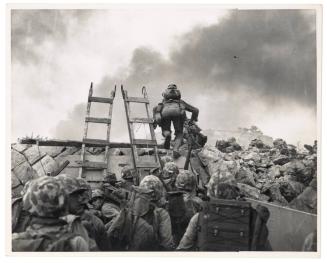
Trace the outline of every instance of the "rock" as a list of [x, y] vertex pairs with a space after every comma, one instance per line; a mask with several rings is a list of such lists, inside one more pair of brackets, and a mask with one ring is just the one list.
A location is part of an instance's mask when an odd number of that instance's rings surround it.
[[289, 175], [294, 179], [292, 180], [300, 182], [306, 185], [308, 185], [312, 179], [314, 175], [314, 170], [310, 167], [306, 167], [302, 161], [296, 159], [284, 165], [283, 166], [284, 173], [285, 175], [287, 174]]
[[256, 163], [259, 163], [261, 159], [260, 154], [256, 152], [249, 152], [244, 155], [240, 157], [246, 162], [252, 161]]
[[216, 144], [216, 148], [220, 150], [222, 152], [226, 153], [230, 153], [235, 151], [239, 151], [242, 150], [242, 147], [237, 143], [235, 138], [233, 137], [232, 137], [227, 140], [228, 141], [222, 140], [217, 140]]
[[235, 178], [238, 183], [241, 183], [249, 185], [255, 187], [254, 174], [250, 169], [245, 167], [241, 167], [237, 173], [236, 174]]
[[218, 160], [223, 158], [224, 154], [215, 147], [209, 146], [205, 146], [198, 154], [199, 157], [204, 166], [207, 166], [209, 162], [214, 162]]
[[87, 146], [86, 151], [93, 155], [98, 155], [105, 151], [105, 148], [103, 147], [88, 147]]
[[27, 161], [23, 163], [14, 168], [12, 171], [23, 185], [28, 181], [32, 179], [37, 178], [38, 176], [36, 172], [28, 162]]
[[26, 161], [26, 159], [24, 155], [13, 149], [11, 151], [11, 169], [12, 169]]
[[279, 178], [281, 175], [280, 167], [279, 165], [275, 165], [275, 166], [270, 167], [267, 172], [267, 175], [270, 180], [275, 180], [275, 178]]
[[33, 165], [33, 169], [37, 172], [38, 176], [44, 176], [48, 174], [46, 173], [50, 173], [56, 171], [59, 167], [58, 163], [51, 157], [48, 155], [47, 155], [38, 162]]
[[269, 183], [263, 186], [262, 193], [265, 194], [270, 197], [270, 201], [271, 201], [279, 205], [286, 206], [288, 205], [288, 202], [281, 193], [280, 190], [280, 185], [277, 183]]
[[260, 193], [260, 191], [254, 187], [251, 186], [246, 184], [241, 183], [237, 183], [237, 185], [240, 190], [241, 194], [245, 196], [250, 198], [259, 200], [268, 201], [269, 199], [269, 197]]
[[273, 142], [274, 148], [279, 149], [277, 150], [287, 149], [287, 143], [283, 140], [279, 138], [277, 140], [276, 138]]
[[249, 147], [255, 147], [259, 149], [268, 149], [272, 148], [270, 146], [265, 144], [261, 139], [257, 138], [253, 139], [249, 145]]
[[302, 183], [294, 181], [282, 181], [284, 182], [280, 182], [280, 191], [281, 193], [288, 202], [290, 202], [295, 198], [302, 192], [303, 192], [304, 186]]
[[307, 186], [302, 193], [298, 196], [290, 203], [290, 207], [299, 210], [306, 212], [313, 213], [317, 214], [317, 191], [314, 187], [310, 186]]
[[280, 155], [280, 156], [274, 159], [273, 162], [275, 165], [283, 165], [289, 162], [290, 160], [290, 158], [288, 156], [284, 155]]

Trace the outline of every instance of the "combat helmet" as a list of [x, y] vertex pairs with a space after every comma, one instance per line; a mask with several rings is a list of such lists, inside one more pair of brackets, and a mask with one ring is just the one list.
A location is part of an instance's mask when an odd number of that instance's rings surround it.
[[29, 184], [26, 192], [23, 197], [23, 206], [25, 210], [34, 215], [41, 217], [56, 218], [64, 215], [67, 209], [67, 196], [60, 182], [56, 177], [43, 176], [32, 180]]
[[156, 201], [160, 200], [163, 196], [163, 189], [164, 191], [163, 185], [159, 178], [153, 175], [146, 175], [140, 183], [139, 187], [142, 188], [146, 189], [144, 190], [154, 191], [151, 193], [151, 197], [152, 201]]
[[165, 163], [162, 174], [163, 180], [174, 179], [176, 179], [172, 177], [176, 177], [179, 173], [179, 170], [177, 165], [173, 162], [168, 162], [166, 163]]
[[181, 170], [177, 176], [175, 184], [176, 188], [177, 188], [180, 190], [190, 192], [195, 191], [197, 185], [197, 181], [194, 175], [194, 174], [187, 170]]
[[85, 180], [81, 178], [77, 178], [71, 175], [67, 174], [61, 174], [56, 177], [60, 180], [60, 181], [62, 185], [63, 189], [65, 189], [66, 194], [69, 195], [82, 191], [85, 192], [85, 198], [80, 202], [87, 203], [91, 198], [91, 189], [90, 187]]
[[206, 184], [207, 190], [207, 196], [222, 199], [237, 199], [240, 195], [240, 189], [239, 189], [234, 181], [221, 181], [221, 179], [216, 175], [211, 177], [207, 185]]

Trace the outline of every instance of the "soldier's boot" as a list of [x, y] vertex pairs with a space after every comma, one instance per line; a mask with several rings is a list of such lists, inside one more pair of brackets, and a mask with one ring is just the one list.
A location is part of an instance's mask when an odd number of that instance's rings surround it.
[[164, 148], [169, 150], [170, 149], [171, 133], [170, 131], [164, 131], [163, 134], [164, 138], [165, 136]]
[[182, 155], [179, 153], [179, 149], [182, 144], [183, 138], [183, 133], [178, 133], [177, 135], [176, 133], [175, 144], [174, 142], [173, 153], [173, 158], [177, 159], [178, 158]]

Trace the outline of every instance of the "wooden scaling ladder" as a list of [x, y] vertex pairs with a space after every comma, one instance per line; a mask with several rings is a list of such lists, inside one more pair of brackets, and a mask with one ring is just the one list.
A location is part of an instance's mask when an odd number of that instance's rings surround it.
[[[158, 168], [162, 168], [158, 152], [157, 142], [155, 136], [154, 128], [153, 126], [154, 120], [150, 117], [149, 108], [149, 102], [145, 86], [142, 90], [143, 97], [129, 97], [126, 90], [125, 91], [122, 84], [121, 86], [121, 90], [124, 102], [125, 109], [128, 129], [129, 133], [134, 169], [136, 169], [140, 177], [144, 172], [148, 171], [148, 175], [151, 169]], [[144, 139], [135, 139], [134, 126], [137, 123], [148, 124], [150, 130], [151, 138], [150, 140]], [[141, 162], [137, 150], [137, 146], [141, 146], [146, 144], [147, 148], [152, 148], [154, 151], [154, 162]], [[131, 114], [130, 103], [140, 103], [145, 105], [146, 113], [147, 118], [131, 118]]]
[[[83, 169], [103, 170], [104, 177], [107, 175], [109, 162], [110, 133], [111, 127], [112, 111], [113, 107], [113, 103], [115, 96], [116, 90], [116, 86], [111, 92], [110, 98], [98, 97], [93, 96], [93, 85], [92, 81], [89, 91], [86, 113], [84, 130], [83, 141], [81, 152], [81, 166], [79, 170], [79, 178], [85, 178], [85, 175], [83, 175]], [[88, 130], [88, 126], [89, 122], [94, 123], [106, 124], [107, 126], [106, 140], [98, 139], [91, 139], [87, 138]], [[95, 147], [105, 147], [105, 153], [103, 162], [92, 162], [85, 159], [85, 150], [87, 145]], [[100, 103], [104, 103], [109, 104], [109, 110], [107, 118], [102, 118], [90, 117], [91, 102]]]

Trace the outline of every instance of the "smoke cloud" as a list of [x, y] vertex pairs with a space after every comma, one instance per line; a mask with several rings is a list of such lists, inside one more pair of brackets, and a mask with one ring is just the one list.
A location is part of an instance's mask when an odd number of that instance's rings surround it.
[[[127, 66], [123, 66], [113, 74], [96, 78], [94, 93], [98, 96], [108, 96], [113, 87], [122, 83], [131, 96], [141, 96], [141, 87], [146, 85], [152, 106], [161, 101], [161, 93], [169, 83], [175, 83], [181, 91], [184, 100], [200, 109], [199, 124], [203, 129], [234, 129], [256, 125], [268, 135], [284, 138], [291, 143], [301, 142], [310, 143], [316, 138], [316, 31], [314, 10], [234, 10], [229, 12], [220, 20], [210, 25], [201, 25], [177, 36], [167, 55], [152, 47], [142, 46], [135, 48]], [[82, 137], [86, 103], [77, 103], [70, 111], [67, 119], [60, 121], [53, 130], [53, 137], [75, 139]], [[112, 126], [112, 141], [126, 140], [128, 136], [120, 90], [118, 88], [114, 106]], [[23, 41], [15, 41], [14, 52], [18, 56]], [[76, 18], [87, 23], [89, 16], [87, 12], [80, 17]], [[35, 36], [34, 41], [47, 41], [47, 36]], [[26, 61], [35, 59], [32, 54], [25, 54]], [[69, 29], [57, 37], [64, 39]], [[94, 114], [99, 114], [104, 111], [95, 109]], [[87, 92], [84, 87], [85, 95], [81, 101], [86, 100]]]

